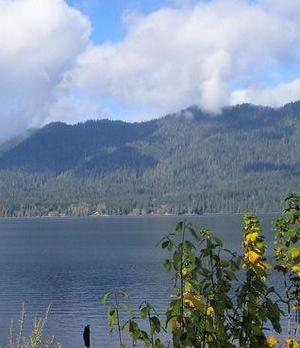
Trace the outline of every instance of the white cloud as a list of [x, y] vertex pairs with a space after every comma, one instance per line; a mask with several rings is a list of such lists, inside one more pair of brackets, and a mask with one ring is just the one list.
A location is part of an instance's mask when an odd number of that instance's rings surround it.
[[300, 1], [263, 0], [255, 2], [244, 0], [214, 0], [200, 2], [191, 8], [163, 9], [146, 16], [138, 16], [129, 24], [127, 36], [120, 42], [89, 47], [79, 58], [75, 69], [70, 70], [65, 77], [65, 86], [80, 88], [96, 98], [115, 100], [125, 110], [150, 110], [152, 114], [160, 114], [176, 110], [197, 103], [206, 110], [218, 112], [222, 106], [229, 104], [231, 100], [232, 86], [237, 85], [247, 86], [266, 78], [286, 65], [296, 62], [299, 58], [300, 36], [300, 23], [299, 19]]
[[52, 120], [74, 121], [97, 116], [103, 110], [109, 110], [111, 115], [118, 110], [118, 117], [128, 120], [139, 120], [179, 110], [195, 103], [209, 111], [218, 112], [222, 106], [235, 102], [247, 101], [276, 105], [300, 98], [298, 76], [294, 77], [295, 81], [270, 88], [267, 83], [275, 74], [284, 76], [283, 70], [300, 63], [300, 1], [290, 0], [222, 0], [200, 1], [170, 0], [170, 7], [146, 15], [126, 13], [127, 34], [121, 42], [97, 45], [92, 43], [90, 38], [91, 24], [89, 19], [62, 0], [0, 0], [0, 137], [13, 135], [31, 126], [36, 126]]
[[81, 13], [71, 8], [62, 0], [0, 0], [0, 102], [0, 137], [7, 137], [20, 132], [31, 126], [41, 125], [49, 115], [49, 111], [60, 97], [59, 84], [65, 71], [70, 68], [78, 55], [86, 49], [90, 33], [90, 23]]
[[285, 83], [281, 83], [273, 87], [261, 87], [251, 88], [243, 90], [237, 90], [232, 93], [231, 98], [231, 103], [233, 105], [247, 102], [248, 103], [253, 103], [262, 105], [279, 107], [292, 101], [300, 100], [300, 78], [291, 82]]

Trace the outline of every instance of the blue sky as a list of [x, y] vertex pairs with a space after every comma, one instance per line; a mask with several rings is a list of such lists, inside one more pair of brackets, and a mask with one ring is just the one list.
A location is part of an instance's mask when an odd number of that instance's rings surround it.
[[123, 16], [127, 11], [148, 14], [150, 13], [166, 7], [176, 7], [176, 2], [169, 0], [113, 0], [68, 0], [69, 4], [77, 8], [89, 17], [93, 25], [92, 40], [96, 43], [100, 44], [106, 41], [111, 41], [115, 42], [121, 40], [126, 34], [126, 26], [123, 21]]
[[247, 102], [278, 107], [286, 103], [300, 99], [300, 1], [290, 0], [87, 0], [0, 0], [0, 104], [0, 138], [15, 135], [30, 127], [37, 127], [52, 121], [61, 121], [72, 123], [92, 118], [105, 118], [140, 121], [179, 111], [193, 104], [213, 114], [219, 113], [224, 106]]

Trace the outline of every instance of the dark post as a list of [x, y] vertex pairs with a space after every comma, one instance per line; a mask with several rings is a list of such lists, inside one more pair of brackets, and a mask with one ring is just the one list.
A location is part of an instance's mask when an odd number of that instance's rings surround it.
[[88, 326], [85, 326], [83, 336], [84, 341], [84, 345], [86, 348], [90, 348], [90, 325], [86, 325]]

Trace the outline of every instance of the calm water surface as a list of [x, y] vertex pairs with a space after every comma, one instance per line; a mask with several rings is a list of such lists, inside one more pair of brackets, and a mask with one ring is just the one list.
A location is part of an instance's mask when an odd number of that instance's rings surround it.
[[[161, 265], [165, 253], [155, 246], [162, 236], [174, 230], [177, 222], [183, 218], [169, 217], [112, 217], [13, 219], [0, 219], [0, 346], [6, 344], [11, 319], [18, 321], [23, 301], [25, 303], [27, 319], [26, 330], [31, 326], [35, 313], [43, 313], [49, 304], [51, 307], [51, 313], [47, 327], [47, 333], [55, 336], [67, 348], [81, 348], [83, 326], [91, 324], [92, 343], [94, 348], [109, 347], [116, 347], [116, 337], [111, 337], [108, 333], [105, 316], [105, 310], [100, 302], [103, 295], [111, 289], [123, 289], [130, 293], [130, 303], [136, 307], [144, 298], [161, 307], [165, 307], [169, 296], [169, 284]], [[200, 226], [209, 228], [224, 239], [227, 247], [235, 250], [240, 248], [241, 240], [241, 215], [213, 215], [209, 216], [187, 218]], [[269, 238], [271, 233], [271, 225], [274, 215], [262, 215], [265, 230]]]

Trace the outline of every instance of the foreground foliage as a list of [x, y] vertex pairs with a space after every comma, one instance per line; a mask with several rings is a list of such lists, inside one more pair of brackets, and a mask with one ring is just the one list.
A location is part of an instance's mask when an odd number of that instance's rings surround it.
[[[133, 347], [142, 346], [156, 348], [172, 347], [177, 348], [189, 347], [210, 348], [268, 348], [272, 347], [299, 348], [300, 344], [300, 214], [300, 196], [290, 195], [286, 200], [286, 206], [282, 216], [275, 222], [274, 256], [270, 258], [273, 266], [267, 262], [267, 253], [268, 247], [258, 218], [251, 214], [245, 215], [243, 221], [243, 254], [239, 255], [223, 247], [223, 241], [217, 238], [207, 229], [197, 229], [189, 222], [180, 222], [176, 228], [176, 233], [172, 233], [163, 238], [160, 243], [161, 247], [168, 252], [168, 257], [164, 262], [164, 269], [174, 275], [174, 287], [168, 308], [161, 316], [150, 303], [143, 302], [136, 313], [121, 301], [128, 295], [124, 292], [116, 291], [106, 294], [102, 302], [108, 305], [108, 318], [111, 331], [118, 330], [120, 347]], [[271, 286], [269, 280], [271, 272], [276, 272], [276, 283]]]
[[7, 348], [61, 348], [61, 345], [54, 340], [54, 337], [50, 340], [45, 340], [43, 336], [44, 336], [44, 332], [45, 326], [47, 322], [50, 309], [49, 306], [44, 317], [36, 317], [35, 322], [34, 320], [32, 331], [29, 336], [25, 336], [24, 332], [25, 318], [25, 310], [23, 305], [21, 316], [19, 322], [19, 326], [17, 331], [15, 331], [15, 327], [12, 321], [11, 326], [9, 338], [9, 342]]

